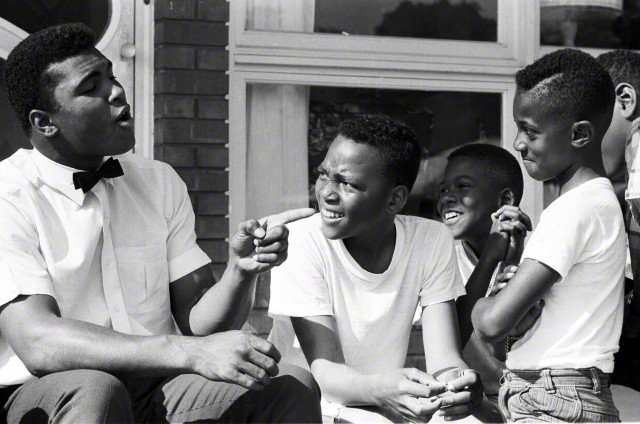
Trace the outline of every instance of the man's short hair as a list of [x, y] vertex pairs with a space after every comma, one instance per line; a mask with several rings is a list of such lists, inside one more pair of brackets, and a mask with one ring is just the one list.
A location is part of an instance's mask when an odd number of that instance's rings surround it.
[[640, 53], [631, 50], [623, 49], [620, 49], [601, 54], [597, 58], [598, 62], [602, 65], [609, 74], [613, 82], [615, 88], [621, 83], [627, 83], [631, 85], [637, 93], [640, 89]]
[[56, 111], [59, 106], [56, 102], [53, 95], [58, 79], [46, 71], [50, 65], [64, 60], [94, 46], [95, 37], [90, 28], [84, 24], [78, 23], [68, 23], [45, 28], [29, 36], [18, 44], [8, 56], [4, 70], [4, 81], [7, 92], [7, 96], [24, 131], [29, 135], [31, 127], [29, 119], [30, 112], [35, 109], [51, 112]]
[[615, 99], [613, 84], [608, 74], [595, 58], [587, 53], [574, 49], [562, 49], [546, 55], [516, 73], [516, 83], [518, 88], [525, 91], [534, 96], [536, 102], [546, 109], [555, 111], [559, 116], [570, 117], [576, 121], [581, 120], [588, 120], [595, 124], [594, 120], [599, 123], [609, 125]]
[[520, 166], [517, 160], [510, 152], [503, 148], [494, 145], [474, 143], [465, 145], [453, 151], [448, 157], [448, 161], [460, 157], [466, 157], [474, 161], [474, 166], [479, 167], [494, 186], [501, 190], [505, 188], [511, 189], [514, 195], [515, 205], [519, 205], [523, 195], [523, 174]]
[[338, 128], [338, 134], [357, 143], [369, 145], [377, 149], [387, 175], [393, 184], [406, 186], [410, 191], [417, 176], [420, 164], [420, 146], [414, 132], [404, 123], [384, 115], [371, 115], [364, 117], [343, 121]]

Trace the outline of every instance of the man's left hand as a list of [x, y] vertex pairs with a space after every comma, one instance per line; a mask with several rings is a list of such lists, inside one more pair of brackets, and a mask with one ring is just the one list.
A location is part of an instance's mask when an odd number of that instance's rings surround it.
[[247, 220], [240, 223], [237, 231], [232, 237], [230, 243], [231, 249], [237, 260], [237, 265], [242, 272], [253, 274], [261, 273], [281, 264], [286, 260], [288, 247], [288, 231], [286, 224], [311, 216], [316, 212], [311, 208], [302, 208], [287, 211], [255, 220]]

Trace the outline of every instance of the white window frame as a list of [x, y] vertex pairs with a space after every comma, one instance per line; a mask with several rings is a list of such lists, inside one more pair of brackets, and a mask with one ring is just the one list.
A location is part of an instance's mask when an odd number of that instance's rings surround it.
[[[229, 222], [231, 234], [242, 219], [255, 217], [245, 217], [247, 209], [247, 85], [252, 84], [292, 84], [314, 86], [377, 88], [434, 91], [457, 91], [498, 93], [502, 95], [501, 121], [503, 146], [513, 152], [512, 142], [517, 132], [512, 116], [512, 103], [516, 88], [514, 78], [515, 72], [537, 57], [539, 48], [539, 0], [498, 0], [498, 42], [489, 43], [384, 37], [247, 31], [245, 25], [247, 4], [245, 0], [230, 1], [229, 46], [230, 55], [229, 88]], [[536, 222], [543, 208], [543, 189], [541, 183], [526, 178], [522, 206]]]

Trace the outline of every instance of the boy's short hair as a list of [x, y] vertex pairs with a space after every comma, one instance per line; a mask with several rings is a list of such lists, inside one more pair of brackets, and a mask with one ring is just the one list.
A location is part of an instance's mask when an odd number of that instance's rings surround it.
[[338, 128], [337, 134], [358, 143], [369, 145], [377, 149], [388, 177], [394, 184], [406, 186], [410, 192], [418, 174], [420, 163], [420, 146], [414, 132], [404, 123], [384, 115], [371, 115], [369, 116], [343, 121]]
[[474, 161], [474, 166], [480, 167], [492, 184], [501, 190], [505, 188], [511, 189], [514, 195], [515, 206], [519, 205], [523, 195], [523, 173], [517, 160], [510, 152], [503, 148], [494, 145], [474, 143], [465, 145], [453, 151], [448, 157], [448, 161], [460, 157], [468, 157]]
[[18, 44], [11, 52], [7, 59], [4, 71], [4, 81], [7, 92], [7, 96], [18, 119], [24, 131], [29, 135], [31, 127], [28, 114], [34, 109], [39, 109], [45, 111], [56, 111], [59, 106], [55, 101], [53, 93], [58, 81], [55, 77], [46, 71], [51, 64], [62, 61], [77, 54], [81, 51], [94, 47], [95, 37], [90, 28], [84, 24], [78, 23], [69, 23], [48, 27], [29, 36]]
[[[610, 123], [615, 98], [613, 84], [608, 74], [595, 58], [587, 53], [574, 49], [562, 49], [546, 55], [516, 73], [516, 84], [519, 89], [529, 92], [542, 107], [556, 111], [560, 116], [569, 117], [575, 120], [588, 120], [595, 124], [606, 125]], [[599, 128], [604, 133], [607, 128]]]
[[631, 50], [623, 49], [619, 49], [604, 53], [597, 57], [598, 62], [602, 65], [609, 74], [613, 82], [614, 88], [623, 82], [631, 85], [637, 93], [640, 88], [640, 53]]

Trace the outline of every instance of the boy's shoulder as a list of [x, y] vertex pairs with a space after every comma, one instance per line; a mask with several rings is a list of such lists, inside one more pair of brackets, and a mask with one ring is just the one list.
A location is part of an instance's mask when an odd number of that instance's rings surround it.
[[599, 177], [588, 181], [560, 196], [553, 202], [549, 206], [545, 211], [547, 215], [554, 213], [565, 213], [569, 210], [578, 216], [582, 215], [587, 216], [601, 211], [606, 212], [610, 209], [618, 211], [620, 207], [611, 183], [607, 178]]
[[445, 225], [438, 221], [426, 218], [416, 216], [404, 215], [397, 215], [395, 219], [402, 224], [405, 234], [415, 237], [424, 237], [425, 235], [433, 237], [443, 233], [449, 234], [449, 231]]

